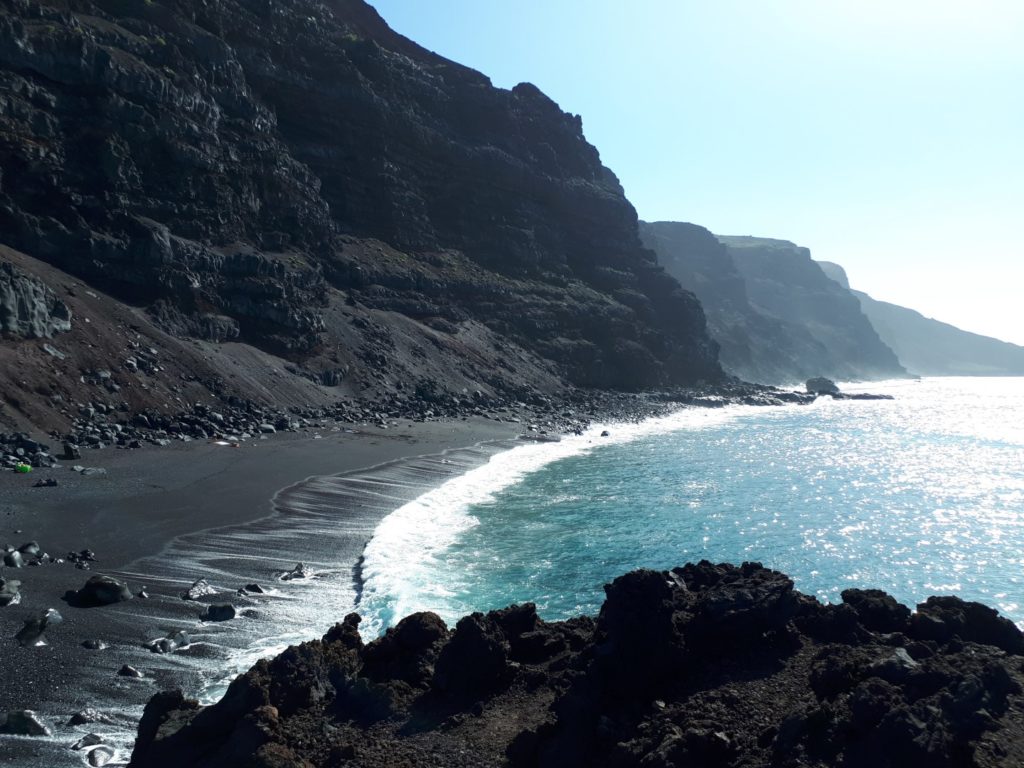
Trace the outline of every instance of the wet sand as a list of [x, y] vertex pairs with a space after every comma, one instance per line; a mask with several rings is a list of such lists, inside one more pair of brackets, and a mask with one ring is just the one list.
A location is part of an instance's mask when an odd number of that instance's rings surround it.
[[[518, 426], [473, 418], [462, 422], [400, 423], [388, 431], [366, 426], [304, 434], [280, 434], [234, 447], [195, 442], [133, 451], [92, 451], [58, 469], [0, 475], [0, 532], [15, 547], [33, 539], [54, 557], [87, 548], [97, 553], [91, 570], [81, 570], [68, 563], [4, 570], [4, 577], [22, 580], [22, 603], [0, 610], [0, 710], [35, 709], [55, 733], [53, 740], [0, 736], [0, 763], [24, 766], [82, 765], [86, 755], [68, 747], [87, 732], [95, 732], [120, 748], [117, 763], [127, 760], [134, 715], [154, 691], [180, 685], [193, 695], [217, 693], [210, 685], [258, 657], [264, 648], [315, 637], [331, 626], [354, 598], [357, 560], [376, 523], [392, 509], [485, 460], [517, 437]], [[126, 580], [134, 593], [144, 586], [152, 597], [99, 608], [72, 608], [60, 598], [98, 572]], [[48, 608], [58, 608], [65, 621], [47, 633], [47, 647], [22, 648], [13, 638], [25, 619], [41, 615]], [[165, 657], [148, 652], [145, 643], [179, 628], [191, 633], [193, 646]], [[113, 714], [114, 723], [67, 727], [67, 718], [89, 705]], [[233, 603], [242, 615], [219, 625], [198, 620], [207, 603]], [[198, 603], [179, 599], [181, 591], [202, 576], [221, 593]], [[313, 578], [280, 583], [276, 577], [302, 560], [309, 566]], [[240, 597], [233, 591], [252, 579], [270, 588], [268, 596]], [[107, 474], [84, 477], [68, 469], [73, 464], [106, 468]], [[139, 668], [146, 677], [138, 680], [116, 675], [123, 663]], [[85, 650], [82, 640], [103, 639], [111, 647], [100, 651]], [[35, 480], [56, 477], [57, 488], [32, 488]]]

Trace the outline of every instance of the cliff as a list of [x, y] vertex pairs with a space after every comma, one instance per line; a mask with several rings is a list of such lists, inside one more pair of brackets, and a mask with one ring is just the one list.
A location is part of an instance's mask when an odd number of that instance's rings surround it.
[[745, 282], [752, 306], [759, 311], [793, 326], [803, 327], [825, 348], [826, 356], [821, 362], [830, 379], [869, 379], [905, 376], [906, 372], [892, 350], [884, 344], [862, 311], [856, 298], [829, 278], [811, 258], [809, 250], [786, 241], [765, 238], [718, 236], [719, 240], [726, 246]]
[[[862, 310], [885, 343], [892, 348], [909, 372], [923, 376], [1024, 376], [1024, 347], [965, 331], [946, 323], [926, 317], [917, 311], [887, 302], [880, 301], [861, 291], [849, 289], [860, 302]], [[850, 288], [846, 273], [841, 266], [827, 262], [817, 262], [828, 276], [844, 287]]]
[[701, 226], [679, 222], [641, 222], [641, 238], [657, 255], [660, 264], [687, 289], [693, 291], [705, 308], [709, 331], [720, 346], [720, 359], [725, 370], [747, 380], [768, 383], [789, 383], [820, 375], [838, 379], [881, 378], [906, 375], [893, 354], [882, 344], [852, 297], [829, 281], [811, 259], [808, 251], [790, 243], [757, 238], [719, 238]]
[[[53, 266], [128, 305], [141, 308], [170, 335], [218, 343], [240, 341], [282, 358], [322, 381], [360, 392], [416, 379], [422, 359], [435, 359], [441, 388], [459, 390], [470, 384], [492, 391], [575, 385], [632, 389], [715, 380], [722, 376], [699, 303], [662, 270], [639, 242], [636, 215], [615, 177], [583, 135], [580, 117], [567, 114], [531, 84], [498, 90], [481, 74], [439, 57], [395, 33], [361, 0], [255, 3], [236, 1], [4, 0], [0, 23], [0, 234], [3, 244]], [[472, 363], [494, 352], [510, 363], [490, 369]]]
[[532, 603], [465, 617], [451, 630], [433, 613], [416, 613], [368, 644], [358, 634], [359, 617], [352, 613], [319, 640], [293, 647], [236, 679], [220, 702], [205, 708], [175, 692], [157, 694], [147, 705], [130, 765], [136, 768], [239, 765], [320, 768], [324, 766], [596, 766], [663, 768], [674, 766], [927, 766], [938, 768], [1020, 765], [1024, 757], [1024, 635], [1009, 621], [983, 605], [948, 597], [931, 597], [913, 612], [878, 590], [845, 590], [842, 604], [824, 605], [796, 591], [787, 576], [752, 563], [737, 567], [702, 562], [665, 572], [635, 571], [605, 586], [607, 597], [598, 617], [548, 623], [539, 618]]

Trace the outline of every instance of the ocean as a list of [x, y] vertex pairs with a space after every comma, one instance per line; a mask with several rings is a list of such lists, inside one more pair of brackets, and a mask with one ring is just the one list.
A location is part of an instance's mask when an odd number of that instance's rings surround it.
[[991, 605], [1024, 628], [1024, 378], [939, 378], [843, 386], [847, 390], [892, 394], [894, 401], [843, 401], [821, 398], [811, 406], [694, 408], [636, 425], [603, 425], [557, 443], [526, 445], [495, 455], [485, 464], [402, 506], [379, 523], [364, 554], [360, 604], [364, 634], [378, 633], [412, 611], [430, 610], [453, 624], [461, 615], [530, 600], [549, 621], [598, 611], [603, 600], [603, 584], [635, 568], [667, 569], [691, 561], [757, 561], [791, 575], [800, 591], [837, 603], [844, 588], [881, 588], [911, 606], [934, 594], [954, 594]]

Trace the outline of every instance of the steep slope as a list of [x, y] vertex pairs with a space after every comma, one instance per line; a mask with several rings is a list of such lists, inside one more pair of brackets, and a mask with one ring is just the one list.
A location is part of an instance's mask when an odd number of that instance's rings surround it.
[[856, 298], [828, 277], [811, 258], [809, 250], [787, 241], [753, 237], [717, 236], [725, 246], [745, 282], [751, 305], [758, 311], [792, 326], [803, 328], [824, 346], [828, 357], [821, 361], [820, 375], [842, 379], [866, 379], [905, 376], [906, 372], [892, 350], [884, 344], [862, 311]]
[[[863, 292], [851, 289], [852, 294], [861, 302], [861, 308], [885, 343], [894, 350], [903, 365], [912, 373], [925, 376], [1024, 376], [1024, 347], [965, 331], [946, 323], [926, 317], [914, 310], [875, 299]], [[844, 269], [839, 265], [828, 262], [818, 262], [827, 275], [841, 285], [849, 289], [849, 282]]]
[[836, 363], [827, 347], [819, 341], [803, 326], [786, 322], [760, 311], [751, 305], [745, 282], [728, 250], [710, 231], [697, 225], [678, 222], [641, 222], [641, 237], [645, 245], [657, 254], [659, 263], [688, 290], [692, 290], [701, 302], [707, 315], [709, 331], [720, 346], [720, 360], [727, 371], [746, 380], [767, 383], [788, 383], [806, 380], [822, 371], [836, 369]]
[[[3, 0], [0, 25], [0, 241], [145, 310], [171, 334], [219, 342], [239, 340], [285, 357], [328, 382], [345, 377], [356, 387], [393, 387], [408, 376], [410, 358], [388, 343], [389, 334], [411, 321], [448, 339], [451, 346], [505, 345], [535, 370], [525, 378], [511, 369], [478, 384], [515, 390], [541, 379], [589, 386], [637, 388], [719, 379], [721, 372], [699, 303], [662, 270], [639, 242], [636, 215], [615, 178], [583, 136], [579, 117], [566, 114], [531, 84], [497, 90], [485, 76], [428, 52], [392, 31], [362, 0], [243, 2], [84, 0]], [[359, 327], [354, 349], [346, 308], [378, 312], [373, 332]]]

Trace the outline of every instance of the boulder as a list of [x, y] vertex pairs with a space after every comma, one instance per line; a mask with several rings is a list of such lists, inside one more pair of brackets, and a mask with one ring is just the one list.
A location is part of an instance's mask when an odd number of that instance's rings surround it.
[[10, 580], [0, 577], [0, 607], [19, 604], [21, 600], [20, 588], [22, 582], [18, 580]]
[[144, 676], [139, 670], [129, 665], [125, 664], [118, 671], [117, 675], [122, 677], [141, 678]]
[[308, 577], [309, 573], [304, 564], [300, 562], [291, 570], [281, 574], [279, 578], [283, 581], [288, 581], [298, 579], [304, 579]]
[[1010, 620], [999, 615], [996, 610], [980, 603], [967, 601], [951, 596], [931, 596], [925, 603], [917, 605], [917, 613], [912, 617], [911, 634], [920, 639], [929, 639], [944, 641], [956, 636], [963, 640], [994, 646], [1009, 653], [1024, 655], [1024, 636]]
[[48, 629], [63, 622], [63, 618], [57, 610], [50, 608], [38, 618], [25, 620], [24, 625], [14, 637], [23, 647], [35, 647], [47, 645], [44, 634]]
[[807, 380], [805, 384], [806, 390], [809, 394], [820, 395], [835, 395], [841, 393], [838, 387], [833, 380], [822, 377], [816, 377]]
[[906, 631], [909, 625], [911, 613], [909, 609], [896, 601], [893, 597], [880, 590], [874, 589], [863, 590], [859, 589], [847, 589], [841, 593], [842, 602], [851, 606], [856, 612], [860, 623], [868, 630], [886, 633]]
[[493, 691], [504, 683], [509, 667], [510, 646], [497, 623], [480, 613], [474, 613], [460, 619], [450, 640], [443, 648], [436, 662], [433, 683], [439, 690], [456, 699], [476, 699], [482, 694]]
[[23, 544], [18, 548], [18, 552], [24, 555], [31, 556], [36, 556], [40, 554], [42, 550], [37, 541], [31, 541]]
[[8, 711], [5, 723], [0, 726], [0, 733], [25, 736], [48, 737], [52, 735], [50, 728], [40, 719], [36, 713], [30, 710]]
[[112, 724], [116, 721], [111, 716], [91, 708], [87, 708], [72, 715], [68, 721], [68, 725], [81, 725], [95, 723], [108, 724]]
[[7, 567], [16, 568], [20, 568], [24, 566], [24, 559], [21, 553], [16, 551], [4, 553], [3, 564]]
[[97, 746], [103, 743], [103, 738], [94, 733], [88, 733], [71, 746], [71, 750], [78, 751], [91, 747]]
[[205, 613], [201, 617], [202, 621], [217, 622], [221, 622], [234, 619], [237, 616], [235, 607], [229, 604], [221, 604], [219, 605], [210, 605]]
[[109, 747], [105, 745], [101, 745], [89, 751], [87, 760], [90, 766], [94, 768], [101, 768], [109, 763], [114, 759], [115, 755], [114, 751]]
[[146, 646], [151, 652], [159, 654], [167, 654], [191, 644], [191, 639], [187, 632], [180, 630], [169, 632], [167, 636], [150, 642]]
[[132, 599], [132, 593], [126, 584], [111, 577], [103, 575], [97, 575], [90, 578], [80, 590], [66, 593], [65, 598], [69, 604], [75, 607], [95, 607], [108, 605]]
[[209, 584], [205, 578], [199, 578], [180, 596], [184, 600], [199, 600], [200, 598], [217, 594], [216, 590]]

